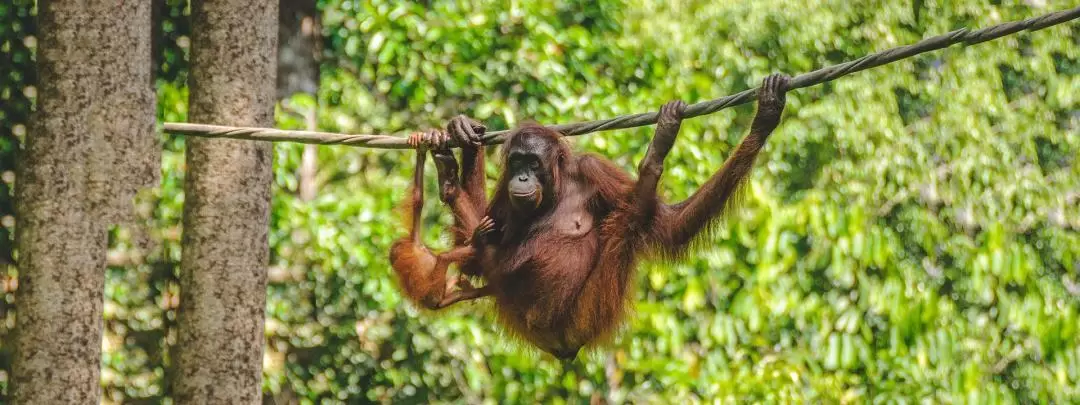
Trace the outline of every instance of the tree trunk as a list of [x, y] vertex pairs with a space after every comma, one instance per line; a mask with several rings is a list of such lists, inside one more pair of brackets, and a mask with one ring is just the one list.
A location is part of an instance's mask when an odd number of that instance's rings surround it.
[[157, 179], [159, 161], [154, 128], [154, 93], [151, 82], [149, 2], [115, 2], [39, 1], [40, 40], [38, 54], [39, 95], [19, 164], [16, 191], [18, 270], [19, 288], [16, 293], [16, 326], [12, 380], [12, 402], [20, 404], [99, 403], [103, 294], [108, 224], [127, 218], [135, 190], [150, 185]]
[[[272, 148], [271, 143], [234, 140], [188, 138], [185, 194], [183, 248], [181, 263], [181, 299], [178, 317], [177, 367], [173, 382], [174, 398], [178, 404], [252, 404], [260, 402], [265, 300], [269, 251], [268, 242]], [[277, 30], [277, 0], [193, 0], [190, 82], [190, 121], [266, 127], [273, 126]]]

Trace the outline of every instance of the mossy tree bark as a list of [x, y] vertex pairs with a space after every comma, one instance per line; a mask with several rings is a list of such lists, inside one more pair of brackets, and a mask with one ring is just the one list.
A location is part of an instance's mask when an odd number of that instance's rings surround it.
[[19, 288], [16, 292], [16, 327], [12, 373], [12, 400], [20, 404], [99, 403], [104, 277], [109, 225], [129, 218], [134, 192], [156, 181], [160, 163], [159, 150], [154, 130], [155, 102], [152, 80], [149, 2], [109, 2], [39, 1], [38, 98], [19, 163], [15, 197], [17, 219], [16, 238]]
[[[178, 318], [177, 368], [173, 377], [173, 396], [178, 404], [252, 404], [260, 402], [265, 300], [269, 251], [268, 241], [272, 148], [271, 143], [218, 139], [187, 139], [183, 250], [181, 262], [181, 299]], [[275, 89], [277, 26], [277, 0], [193, 0], [190, 87], [190, 120], [194, 122], [218, 122], [267, 127], [272, 126]]]

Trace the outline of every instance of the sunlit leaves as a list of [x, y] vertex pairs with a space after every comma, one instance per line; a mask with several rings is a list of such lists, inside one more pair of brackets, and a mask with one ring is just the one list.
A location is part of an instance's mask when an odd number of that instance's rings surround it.
[[[594, 394], [631, 403], [711, 402], [934, 403], [1076, 402], [1080, 395], [1080, 144], [1078, 27], [1075, 23], [969, 47], [955, 47], [870, 70], [791, 94], [783, 123], [761, 153], [740, 207], [684, 261], [674, 264], [643, 262], [635, 278], [636, 313], [609, 346], [584, 356], [579, 369], [569, 370], [501, 334], [486, 303], [462, 305], [439, 314], [420, 313], [404, 302], [395, 289], [385, 257], [390, 241], [404, 233], [394, 208], [404, 197], [414, 165], [411, 152], [316, 147], [318, 196], [309, 202], [298, 197], [304, 145], [278, 144], [275, 150], [275, 187], [268, 320], [267, 391], [277, 396], [291, 391], [304, 403], [334, 403], [345, 398], [389, 402], [577, 402]], [[301, 113], [318, 104], [318, 127], [330, 131], [395, 134], [443, 124], [452, 114], [469, 114], [498, 130], [525, 120], [568, 122], [653, 110], [672, 98], [701, 101], [754, 87], [769, 72], [801, 73], [966, 26], [975, 28], [1050, 12], [1050, 8], [977, 2], [899, 2], [675, 1], [447, 2], [322, 0], [326, 51], [318, 97], [289, 101]], [[754, 108], [743, 106], [687, 121], [666, 166], [662, 195], [671, 202], [686, 198], [720, 166], [747, 129]], [[652, 130], [646, 127], [573, 138], [573, 145], [608, 157], [630, 171], [643, 154]], [[181, 211], [182, 154], [165, 155], [156, 234], [170, 235]], [[450, 214], [435, 200], [434, 174], [428, 174], [427, 243], [442, 249]], [[169, 87], [158, 96], [165, 120], [183, 120], [185, 92]], [[128, 305], [133, 299], [121, 273], [110, 272], [110, 305]], [[302, 116], [281, 109], [279, 126], [304, 128]], [[174, 240], [162, 250], [174, 260], [180, 255]], [[126, 369], [121, 357], [108, 357], [118, 370]]]

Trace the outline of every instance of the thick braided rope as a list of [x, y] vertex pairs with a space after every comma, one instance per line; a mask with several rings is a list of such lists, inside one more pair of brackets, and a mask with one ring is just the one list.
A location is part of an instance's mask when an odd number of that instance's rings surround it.
[[379, 135], [345, 134], [324, 132], [289, 130], [255, 127], [234, 127], [226, 126], [170, 122], [164, 124], [164, 131], [172, 133], [202, 137], [265, 141], [284, 141], [311, 144], [340, 145], [387, 149], [413, 149], [406, 142], [406, 138], [397, 136]]
[[[999, 38], [1022, 31], [1035, 31], [1076, 19], [1080, 16], [1080, 7], [1022, 20], [1005, 23], [977, 30], [963, 28], [941, 35], [925, 39], [914, 44], [890, 49], [861, 57], [855, 60], [820, 69], [794, 77], [790, 85], [791, 89], [803, 88], [831, 81], [840, 77], [960, 43], [972, 45]], [[354, 135], [306, 131], [292, 131], [263, 128], [222, 126], [180, 123], [165, 123], [165, 131], [174, 133], [197, 136], [270, 141], [288, 141], [301, 143], [343, 145], [390, 149], [411, 149], [404, 137], [383, 135]], [[658, 112], [649, 112], [621, 116], [609, 119], [547, 126], [567, 137], [609, 130], [637, 127], [655, 124]], [[684, 113], [684, 119], [713, 113], [719, 110], [751, 102], [756, 99], [757, 87], [731, 95], [690, 105]], [[498, 144], [503, 142], [511, 130], [488, 131], [483, 138], [483, 144]]]

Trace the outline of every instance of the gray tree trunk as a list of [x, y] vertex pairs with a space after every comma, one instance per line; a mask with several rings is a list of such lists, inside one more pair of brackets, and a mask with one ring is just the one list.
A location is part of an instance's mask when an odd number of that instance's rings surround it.
[[16, 293], [16, 327], [12, 379], [12, 399], [18, 404], [99, 403], [104, 274], [108, 225], [128, 217], [136, 190], [153, 184], [159, 170], [159, 150], [154, 132], [155, 98], [152, 86], [149, 2], [123, 2], [39, 1], [40, 38], [38, 54], [39, 87], [37, 105], [20, 159], [15, 199], [18, 220], [16, 234], [19, 287]]
[[[265, 300], [269, 251], [268, 242], [272, 149], [271, 143], [234, 140], [188, 138], [181, 276], [181, 298], [178, 317], [177, 367], [173, 382], [173, 394], [177, 404], [251, 404], [260, 403]], [[272, 127], [274, 110], [277, 30], [277, 0], [193, 0], [190, 83], [190, 118], [193, 122]]]

